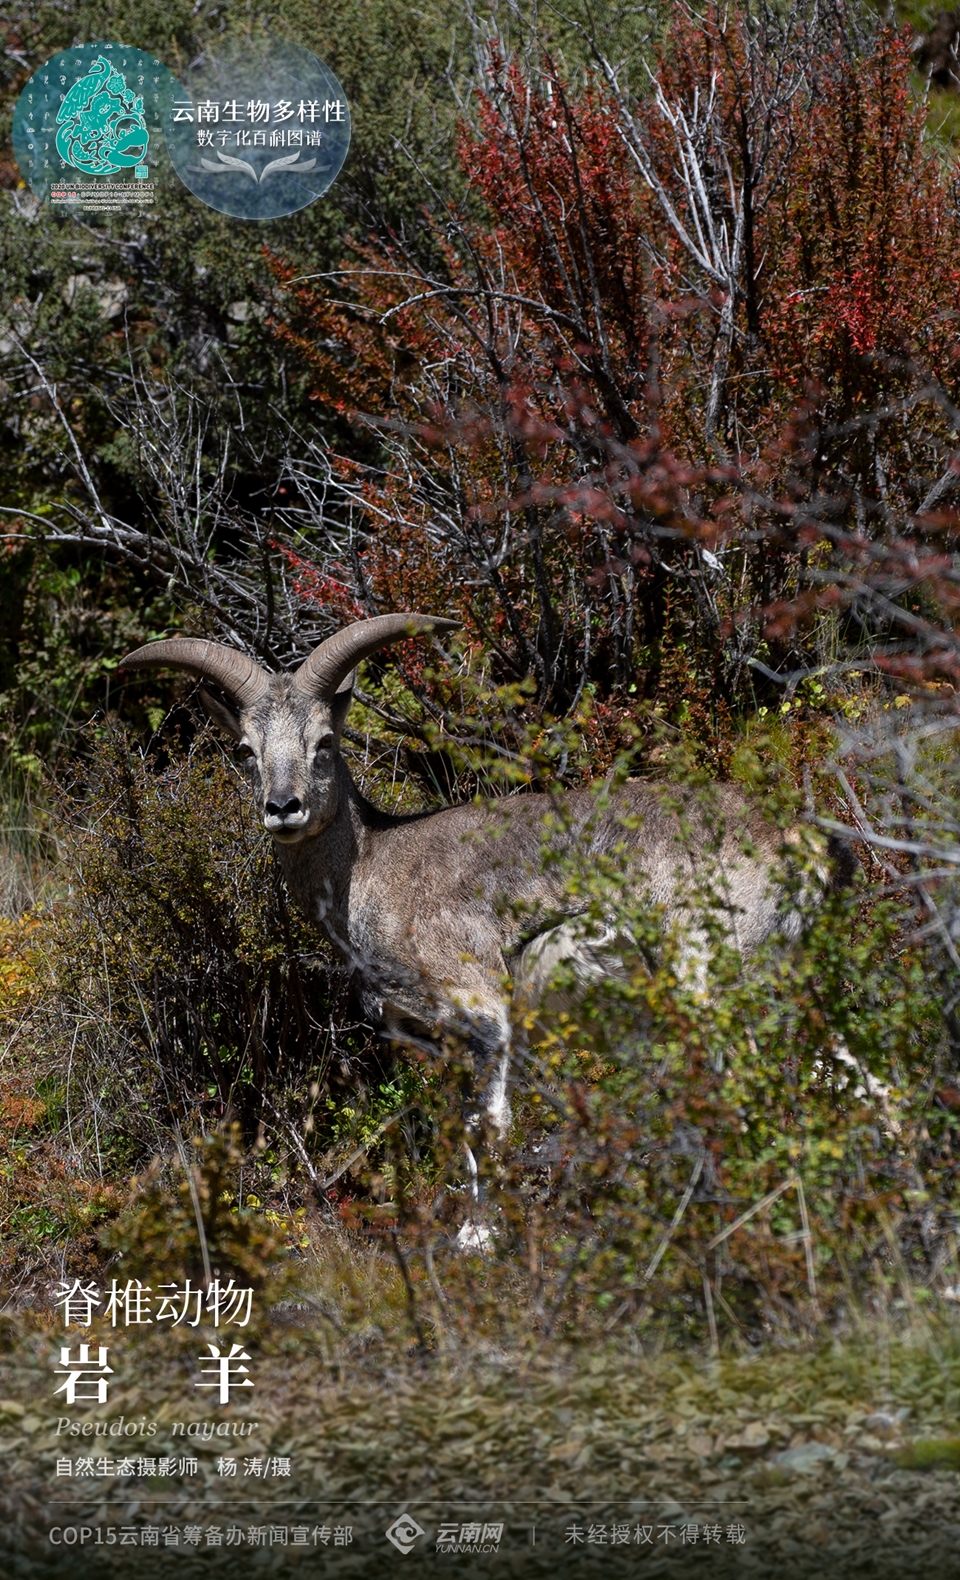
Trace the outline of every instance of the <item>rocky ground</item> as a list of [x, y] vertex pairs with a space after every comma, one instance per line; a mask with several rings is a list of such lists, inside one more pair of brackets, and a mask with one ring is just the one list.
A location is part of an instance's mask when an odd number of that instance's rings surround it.
[[[717, 1363], [699, 1355], [653, 1360], [625, 1347], [577, 1352], [565, 1346], [515, 1355], [487, 1347], [423, 1358], [367, 1344], [335, 1356], [322, 1332], [267, 1330], [247, 1340], [254, 1386], [239, 1404], [218, 1405], [196, 1390], [201, 1335], [188, 1335], [160, 1352], [123, 1335], [104, 1333], [114, 1371], [108, 1403], [66, 1406], [54, 1399], [61, 1333], [11, 1332], [0, 1372], [4, 1574], [188, 1575], [227, 1571], [348, 1575], [432, 1572], [542, 1576], [572, 1573], [902, 1577], [960, 1575], [960, 1441], [955, 1434], [960, 1349], [926, 1331], [896, 1341], [886, 1335]], [[103, 1427], [100, 1434], [56, 1432], [62, 1418]]]

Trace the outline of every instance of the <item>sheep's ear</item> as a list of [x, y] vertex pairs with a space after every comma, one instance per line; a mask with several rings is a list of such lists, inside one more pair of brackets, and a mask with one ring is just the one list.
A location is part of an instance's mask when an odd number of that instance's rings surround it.
[[357, 670], [353, 669], [345, 678], [338, 688], [331, 702], [331, 711], [333, 727], [339, 733], [343, 726], [353, 695], [353, 690], [356, 680]]
[[224, 702], [201, 686], [199, 693], [199, 697], [204, 710], [211, 719], [228, 733], [235, 741], [239, 741], [243, 735], [238, 715]]

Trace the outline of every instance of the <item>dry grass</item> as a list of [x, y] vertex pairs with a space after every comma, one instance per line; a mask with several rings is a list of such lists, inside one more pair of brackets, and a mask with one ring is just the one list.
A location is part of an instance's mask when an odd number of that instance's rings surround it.
[[[822, 915], [806, 948], [748, 981], [731, 960], [710, 1003], [692, 1003], [669, 961], [558, 1031], [519, 1101], [512, 1145], [484, 1160], [493, 1255], [457, 1256], [452, 1241], [466, 1210], [458, 1061], [409, 1059], [378, 1087], [347, 1042], [313, 1066], [294, 1037], [282, 1087], [246, 1080], [229, 995], [187, 978], [208, 957], [245, 971], [264, 935], [259, 855], [251, 852], [237, 896], [223, 880], [243, 846], [243, 806], [212, 857], [206, 822], [211, 785], [233, 796], [225, 770], [197, 758], [160, 778], [133, 762], [125, 788], [135, 814], [162, 808], [137, 845], [124, 807], [86, 825], [58, 912], [27, 913], [0, 938], [6, 1047], [0, 1067], [0, 1207], [7, 1229], [0, 1449], [8, 1465], [9, 1544], [23, 1573], [58, 1572], [42, 1534], [65, 1479], [58, 1478], [54, 1365], [61, 1342], [49, 1301], [54, 1279], [197, 1278], [204, 1259], [252, 1274], [259, 1317], [242, 1335], [253, 1357], [256, 1454], [290, 1456], [293, 1509], [314, 1524], [320, 1500], [357, 1528], [353, 1550], [329, 1557], [330, 1572], [371, 1573], [393, 1557], [382, 1531], [408, 1500], [426, 1530], [466, 1500], [509, 1526], [500, 1571], [537, 1575], [601, 1561], [609, 1573], [632, 1572], [638, 1547], [568, 1546], [562, 1532], [573, 1519], [612, 1526], [628, 1507], [632, 1523], [704, 1522], [710, 1498], [743, 1515], [747, 1546], [673, 1547], [643, 1559], [651, 1573], [709, 1563], [716, 1573], [904, 1574], [915, 1557], [946, 1575], [953, 1560], [939, 1533], [960, 1518], [957, 1476], [950, 1460], [960, 1373], [960, 1340], [944, 1290], [960, 1282], [953, 1229], [952, 1111], [937, 1095], [938, 1021], [918, 952], [902, 947], [892, 914], [865, 904]], [[216, 1334], [103, 1329], [116, 1374], [104, 1415], [155, 1419], [157, 1456], [174, 1446], [170, 1422], [219, 1415], [192, 1391], [201, 1347]], [[233, 1518], [208, 1448], [188, 1484], [72, 1483], [75, 1523], [225, 1523]], [[175, 1563], [187, 1575], [236, 1563], [236, 1551], [180, 1550], [174, 1560], [138, 1549], [137, 1572]], [[828, 1060], [839, 1038], [893, 1095], [874, 1100]], [[284, 988], [289, 946], [279, 925], [270, 934], [270, 981]], [[245, 1562], [278, 1572], [299, 1555], [241, 1551]], [[222, 1127], [230, 1099], [247, 1122], [246, 1140]], [[98, 1556], [106, 1574], [128, 1573], [121, 1549]], [[114, 797], [122, 776], [106, 774], [92, 795]], [[529, 1545], [529, 1509], [536, 1507], [543, 1538]], [[257, 1500], [237, 1482], [244, 1521]], [[287, 1023], [279, 995], [272, 1006], [279, 1037]]]
[[[939, 1451], [955, 1420], [960, 1377], [960, 1333], [953, 1322], [919, 1327], [873, 1320], [845, 1339], [711, 1364], [703, 1353], [672, 1357], [639, 1340], [590, 1348], [551, 1343], [513, 1348], [460, 1342], [428, 1357], [398, 1342], [399, 1323], [340, 1329], [317, 1309], [344, 1287], [384, 1317], [399, 1292], [379, 1254], [345, 1256], [343, 1241], [334, 1235], [296, 1305], [273, 1310], [246, 1337], [256, 1384], [252, 1405], [197, 1406], [188, 1362], [208, 1333], [167, 1336], [102, 1333], [117, 1374], [109, 1407], [86, 1406], [84, 1419], [155, 1419], [150, 1454], [185, 1452], [171, 1422], [241, 1416], [258, 1424], [241, 1453], [291, 1457], [290, 1483], [226, 1483], [215, 1472], [223, 1444], [197, 1448], [198, 1474], [182, 1484], [109, 1479], [84, 1486], [54, 1476], [57, 1457], [78, 1452], [57, 1438], [52, 1376], [61, 1332], [8, 1324], [0, 1373], [0, 1447], [6, 1468], [7, 1544], [46, 1573], [45, 1525], [69, 1518], [53, 1501], [73, 1492], [73, 1523], [132, 1525], [352, 1522], [354, 1549], [327, 1556], [325, 1573], [376, 1573], [393, 1561], [382, 1532], [405, 1506], [427, 1531], [424, 1559], [437, 1521], [481, 1509], [507, 1526], [497, 1572], [546, 1576], [575, 1566], [565, 1534], [571, 1524], [707, 1524], [721, 1506], [723, 1526], [739, 1520], [747, 1533], [743, 1550], [725, 1542], [711, 1554], [711, 1573], [863, 1575], [956, 1574], [951, 1528], [960, 1517], [960, 1477]], [[576, 1562], [603, 1561], [604, 1573], [636, 1573], [637, 1546], [606, 1550], [583, 1545]], [[237, 1555], [203, 1550], [176, 1554], [178, 1573], [225, 1569]], [[659, 1561], [672, 1573], [706, 1560], [678, 1545]], [[299, 1555], [262, 1550], [257, 1571], [280, 1572]], [[137, 1573], [161, 1573], [172, 1556], [139, 1552]], [[120, 1550], [102, 1556], [107, 1574], [129, 1573]], [[644, 1567], [660, 1572], [650, 1552]]]

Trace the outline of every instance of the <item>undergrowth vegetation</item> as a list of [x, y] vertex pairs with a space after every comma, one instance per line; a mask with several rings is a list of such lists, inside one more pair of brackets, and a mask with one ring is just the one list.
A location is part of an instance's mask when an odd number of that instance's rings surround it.
[[[945, 1318], [960, 1283], [956, 1148], [960, 1109], [957, 535], [958, 223], [955, 178], [912, 93], [909, 42], [860, 12], [707, 7], [637, 41], [621, 17], [606, 39], [580, 11], [559, 38], [538, 33], [521, 5], [501, 27], [476, 25], [458, 123], [417, 209], [358, 200], [323, 238], [275, 234], [242, 283], [256, 346], [190, 318], [195, 356], [168, 344], [169, 309], [144, 286], [96, 379], [84, 360], [96, 323], [58, 340], [64, 282], [48, 269], [42, 314], [18, 274], [2, 398], [31, 413], [7, 504], [16, 637], [6, 669], [0, 955], [0, 1209], [6, 1301], [46, 1312], [59, 1277], [244, 1277], [266, 1304], [312, 1300], [338, 1335], [377, 1331], [423, 1355], [472, 1343], [534, 1345], [551, 1337], [739, 1348], [877, 1320]], [[276, 669], [348, 620], [416, 607], [463, 623], [445, 668], [412, 642], [365, 664], [343, 741], [358, 783], [387, 811], [427, 811], [473, 795], [557, 794], [543, 853], [577, 898], [584, 938], [615, 937], [622, 963], [578, 997], [560, 971], [545, 1004], [528, 1005], [511, 1135], [480, 1153], [489, 1254], [463, 1254], [456, 1237], [475, 1210], [463, 1154], [470, 1059], [461, 1045], [389, 1045], [361, 1020], [350, 981], [311, 924], [293, 910], [237, 767], [192, 704], [163, 679], [115, 679], [124, 650], [175, 628], [227, 639]], [[693, 795], [723, 834], [718, 784], [737, 782], [784, 832], [784, 891], [804, 926], [745, 961], [726, 942], [723, 871], [701, 862], [676, 933], [616, 861], [585, 866], [565, 838], [563, 788], [599, 782], [599, 800], [627, 772], [656, 782], [682, 813]], [[827, 832], [861, 853], [857, 880], [842, 884]]]
[[[510, 1142], [489, 1145], [480, 1164], [496, 1254], [463, 1257], [454, 1236], [473, 1209], [463, 1167], [464, 1096], [472, 1072], [464, 1049], [392, 1048], [351, 1017], [349, 987], [320, 938], [287, 906], [264, 835], [256, 831], [240, 772], [206, 731], [185, 751], [171, 738], [162, 759], [141, 755], [117, 729], [93, 746], [82, 777], [61, 794], [61, 900], [7, 928], [5, 968], [7, 1026], [2, 1175], [11, 1293], [55, 1275], [88, 1273], [107, 1254], [123, 1276], [199, 1276], [204, 1260], [259, 1283], [277, 1254], [309, 1293], [313, 1247], [352, 1237], [378, 1245], [402, 1277], [401, 1328], [429, 1349], [450, 1336], [638, 1332], [666, 1323], [677, 1342], [755, 1344], [765, 1335], [794, 1336], [864, 1306], [938, 1299], [956, 1280], [955, 1115], [944, 1063], [948, 1044], [929, 951], [904, 937], [903, 896], [879, 896], [862, 881], [823, 897], [825, 838], [810, 829], [790, 846], [785, 890], [806, 920], [801, 942], [771, 944], [746, 964], [723, 936], [724, 875], [700, 863], [686, 903], [698, 930], [702, 967], [691, 975], [689, 928], [665, 936], [658, 908], [633, 892], [617, 859], [587, 866], [563, 840], [563, 801], [543, 847], [578, 897], [584, 938], [612, 931], [622, 942], [623, 969], [577, 998], [559, 970], [548, 1002], [531, 1006]], [[711, 780], [676, 749], [654, 764], [667, 798], [711, 797]], [[771, 787], [755, 745], [736, 760], [785, 831], [796, 824], [797, 796]], [[134, 1194], [117, 1220], [125, 1180], [135, 1172]], [[369, 1324], [371, 1310], [337, 1320]]]

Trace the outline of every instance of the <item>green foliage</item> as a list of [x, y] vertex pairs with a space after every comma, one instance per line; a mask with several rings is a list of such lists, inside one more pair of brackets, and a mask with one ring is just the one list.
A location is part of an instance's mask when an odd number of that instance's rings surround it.
[[[327, 950], [288, 903], [234, 768], [183, 707], [165, 721], [166, 681], [122, 697], [146, 755], [112, 725], [118, 657], [176, 626], [213, 630], [207, 568], [249, 577], [251, 648], [297, 652], [306, 620], [339, 621], [354, 593], [376, 607], [458, 607], [469, 630], [450, 667], [426, 669], [420, 648], [368, 666], [347, 742], [365, 789], [391, 811], [639, 772], [669, 780], [680, 812], [717, 777], [747, 785], [785, 830], [799, 813], [798, 787], [832, 747], [831, 714], [855, 721], [879, 707], [883, 682], [827, 675], [847, 639], [832, 612], [806, 610], [807, 626], [761, 629], [756, 612], [828, 565], [825, 542], [790, 539], [786, 516], [765, 537], [753, 483], [745, 538], [733, 544], [727, 472], [700, 468], [716, 303], [660, 314], [682, 269], [665, 240], [662, 281], [637, 270], [651, 219], [614, 120], [583, 87], [585, 7], [536, 20], [533, 6], [479, 8], [475, 31], [455, 0], [427, 0], [413, 28], [400, 0], [283, 1], [271, 21], [327, 58], [351, 96], [356, 138], [346, 171], [325, 203], [254, 231], [212, 213], [171, 183], [158, 214], [81, 224], [34, 206], [9, 169], [0, 201], [0, 500], [13, 531], [0, 584], [5, 910], [20, 919], [0, 1006], [11, 1039], [0, 1140], [3, 1216], [16, 1254], [96, 1257], [92, 1228], [117, 1205], [117, 1180], [162, 1155], [103, 1242], [132, 1270], [202, 1278], [202, 1233], [220, 1276], [266, 1277], [276, 1247], [233, 1176], [247, 1168], [279, 1238], [317, 1196], [347, 1224], [335, 1277], [349, 1283], [361, 1235], [390, 1247], [402, 1275], [391, 1287], [390, 1321], [413, 1319], [418, 1344], [444, 1331], [645, 1332], [657, 1314], [680, 1342], [787, 1334], [855, 1305], [935, 1285], [953, 1257], [955, 1109], [944, 1098], [942, 989], [892, 898], [833, 893], [816, 908], [823, 846], [797, 844], [786, 880], [807, 931], [745, 962], [728, 946], [720, 864], [692, 864], [686, 915], [696, 939], [662, 935], [663, 909], [630, 891], [620, 855], [584, 864], [560, 801], [541, 855], [564, 879], [588, 943], [608, 933], [626, 948], [583, 999], [560, 966], [547, 1012], [528, 1007], [529, 1046], [511, 1147], [480, 1159], [495, 1237], [490, 1257], [453, 1256], [450, 1242], [473, 1209], [463, 1174], [464, 1103], [474, 1073], [466, 1048], [387, 1050], [359, 1023]], [[879, 423], [861, 420], [898, 371], [843, 341], [841, 376], [827, 355], [841, 321], [823, 294], [845, 248], [870, 236], [862, 204], [883, 200], [894, 253], [909, 230], [928, 293], [890, 290], [884, 253], [868, 307], [930, 327], [939, 290], [918, 195], [945, 196], [906, 98], [901, 55], [891, 48], [869, 70], [841, 50], [819, 136], [785, 138], [812, 178], [779, 184], [763, 270], [763, 324], [779, 313], [856, 426], [858, 488], [891, 487], [913, 509], [948, 438], [946, 423], [890, 400]], [[469, 259], [491, 280], [504, 262], [527, 302], [552, 303], [552, 244], [531, 218], [542, 198], [580, 281], [600, 259], [623, 396], [646, 423], [647, 365], [658, 337], [664, 421], [676, 419], [679, 470], [657, 440], [637, 465], [653, 480], [630, 503], [638, 557], [618, 525], [628, 428], [611, 450], [602, 400], [572, 399], [556, 319], [504, 319], [494, 376], [478, 382], [502, 449], [456, 431], [445, 448], [413, 428], [471, 388], [480, 359], [461, 304], [500, 324], [501, 299], [480, 300]], [[30, 65], [79, 36], [128, 34], [181, 70], [222, 30], [239, 37], [262, 25], [247, 7], [45, 1], [4, 23], [7, 110]], [[804, 465], [786, 396], [771, 407], [784, 336], [748, 331], [732, 340], [729, 438], [762, 462], [757, 489]], [[47, 524], [82, 521], [92, 507], [71, 432], [104, 512], [162, 546], [171, 520], [195, 512], [203, 552], [192, 585], [174, 582], [173, 559], [124, 551], [111, 569], [88, 542], [44, 542]], [[481, 136], [470, 89], [485, 76], [485, 26], [494, 16], [522, 69], [511, 90], [528, 111], [524, 167], [489, 94]], [[287, 525], [300, 519], [322, 575], [295, 583], [285, 632], [260, 626]], [[836, 124], [850, 131], [848, 77], [868, 108], [855, 149], [897, 146], [901, 182], [846, 186]], [[144, 462], [144, 437], [165, 452], [160, 404], [199, 418], [185, 451], [200, 491], [188, 504]], [[594, 13], [607, 50], [637, 65], [658, 13], [609, 4]], [[305, 277], [309, 352], [330, 362], [340, 399], [314, 403], [315, 371], [276, 324], [295, 310], [285, 283]], [[301, 497], [282, 506], [289, 440], [330, 485], [315, 519]], [[372, 231], [375, 268], [349, 312], [328, 277]], [[385, 262], [430, 284], [415, 313], [399, 314]], [[507, 343], [524, 388], [505, 439], [500, 354]], [[344, 418], [376, 386], [383, 424], [360, 432]], [[57, 810], [40, 780], [43, 761], [74, 777]], [[846, 202], [844, 228], [824, 224], [825, 171]], [[622, 287], [628, 273], [659, 328], [650, 341]], [[943, 773], [930, 826], [949, 823], [956, 785]], [[908, 471], [884, 470], [875, 443], [894, 432]], [[590, 351], [589, 312], [567, 346], [572, 364]], [[269, 521], [261, 565], [240, 528]], [[936, 617], [933, 594], [914, 588], [910, 615]], [[464, 104], [466, 164], [456, 157], [454, 129]], [[560, 83], [578, 135], [557, 123]], [[783, 238], [804, 254], [803, 292]], [[812, 654], [814, 673], [776, 685]], [[551, 431], [523, 426], [536, 405]], [[947, 220], [937, 244], [954, 268]], [[180, 1135], [202, 1135], [184, 1163]], [[888, 104], [870, 84], [899, 85]]]
[[[618, 939], [625, 948], [623, 968], [610, 963], [586, 995], [576, 992], [570, 966], [558, 966], [547, 994], [525, 1017], [531, 1052], [518, 1094], [512, 1145], [500, 1160], [491, 1152], [485, 1166], [502, 1264], [485, 1269], [482, 1289], [433, 1242], [448, 1297], [468, 1284], [471, 1322], [480, 1306], [493, 1331], [502, 1331], [505, 1307], [529, 1301], [540, 1323], [578, 1334], [627, 1324], [642, 1332], [657, 1311], [678, 1340], [705, 1340], [715, 1319], [735, 1340], [791, 1331], [870, 1296], [880, 1263], [895, 1287], [924, 1282], [947, 1254], [958, 1208], [952, 1161], [956, 1122], [935, 1097], [945, 1047], [940, 1003], [921, 950], [904, 942], [899, 906], [852, 890], [823, 894], [825, 847], [817, 836], [794, 840], [783, 875], [787, 896], [806, 918], [800, 942], [773, 941], [745, 961], [728, 943], [729, 899], [720, 861], [692, 863], [684, 927], [663, 937], [662, 911], [628, 882], [618, 856], [588, 862], [565, 841], [562, 812], [543, 850], [579, 908], [581, 941]], [[395, 1206], [421, 1245], [437, 1233], [423, 1190], [395, 1161]], [[782, 796], [767, 800], [767, 814], [787, 826], [792, 808]], [[700, 782], [718, 850], [723, 815]], [[452, 1171], [457, 1145], [449, 1121], [442, 1130]], [[704, 1306], [705, 1285], [715, 1289], [719, 1318]], [[682, 805], [687, 792], [679, 785], [668, 796]], [[518, 1261], [530, 1269], [529, 1283], [518, 1274]]]
[[[119, 1206], [120, 1192], [94, 1170], [80, 1171], [63, 1135], [62, 1079], [32, 1079], [33, 1072], [19, 1072], [9, 1057], [0, 1084], [0, 1215], [5, 1229], [0, 1251], [0, 1281], [16, 1285], [18, 1270], [31, 1265], [39, 1254], [85, 1273], [96, 1259], [96, 1227]], [[16, 927], [5, 923], [0, 938], [0, 979], [7, 1025], [23, 1016], [38, 987], [36, 979], [42, 924], [34, 915]]]
[[[416, 1305], [422, 1254], [464, 1318], [495, 1330], [520, 1311], [556, 1330], [643, 1323], [659, 1308], [688, 1340], [706, 1336], [703, 1279], [715, 1285], [724, 1325], [737, 1336], [787, 1330], [874, 1287], [878, 1255], [892, 1280], [922, 1281], [948, 1242], [957, 1209], [950, 1159], [955, 1126], [951, 1111], [935, 1101], [944, 1034], [936, 992], [919, 949], [904, 944], [897, 904], [853, 891], [822, 894], [828, 866], [824, 837], [793, 828], [798, 804], [755, 734], [740, 767], [767, 819], [785, 830], [784, 902], [805, 917], [801, 942], [768, 944], [746, 964], [728, 942], [729, 902], [720, 856], [724, 795], [681, 742], [661, 763], [663, 804], [679, 814], [680, 844], [690, 841], [683, 926], [663, 935], [663, 910], [635, 888], [621, 851], [587, 860], [562, 799], [545, 825], [541, 858], [562, 880], [584, 944], [616, 939], [622, 965], [607, 956], [585, 997], [561, 963], [542, 1004], [514, 1007], [531, 1046], [520, 1082], [512, 1149], [481, 1158], [497, 1248], [477, 1285], [472, 1259], [451, 1255], [452, 1235], [472, 1209], [463, 1188], [464, 1099], [472, 1077], [470, 1055], [450, 1041], [439, 1058], [408, 1048], [396, 1066], [350, 1015], [323, 945], [287, 907], [267, 843], [254, 826], [242, 780], [207, 734], [184, 750], [168, 731], [162, 757], [144, 759], [116, 732], [94, 744], [86, 777], [65, 801], [64, 859], [71, 883], [41, 941], [47, 974], [21, 1020], [18, 1048], [49, 1127], [114, 1177], [155, 1154], [171, 1157], [171, 1136], [236, 1120], [263, 1142], [248, 1182], [286, 1236], [309, 1179], [360, 1233], [403, 1236]], [[186, 1175], [171, 1196], [159, 1164], [110, 1245], [149, 1262], [174, 1255], [191, 1222]], [[546, 775], [559, 738], [518, 720], [516, 763]], [[598, 815], [628, 766], [621, 759], [597, 795]], [[26, 1242], [39, 1235], [37, 1214], [14, 1225]], [[705, 825], [707, 856], [694, 858]]]
[[[91, 484], [106, 515], [137, 527], [163, 516], [171, 500], [146, 474], [128, 413], [137, 376], [164, 390], [181, 385], [200, 397], [205, 415], [196, 472], [208, 474], [220, 452], [226, 452], [225, 489], [234, 511], [277, 504], [288, 432], [318, 433], [309, 372], [277, 345], [271, 321], [281, 305], [264, 250], [283, 255], [300, 274], [312, 275], [341, 265], [346, 234], [385, 229], [433, 258], [437, 238], [423, 222], [422, 204], [438, 193], [455, 206], [464, 197], [454, 127], [479, 73], [480, 42], [493, 20], [506, 39], [524, 47], [537, 18], [535, 6], [478, 8], [468, 17], [457, 0], [425, 0], [413, 28], [401, 0], [335, 0], [322, 7], [284, 0], [269, 17], [215, 1], [132, 4], [127, 0], [86, 0], [65, 10], [59, 0], [39, 0], [31, 7], [0, 5], [0, 29], [9, 46], [0, 66], [0, 111], [9, 123], [22, 83], [50, 54], [84, 38], [130, 38], [181, 72], [223, 37], [244, 39], [267, 28], [316, 50], [338, 74], [351, 100], [353, 139], [348, 164], [327, 198], [284, 220], [246, 227], [205, 207], [163, 170], [158, 208], [129, 219], [98, 215], [83, 224], [34, 202], [9, 159], [0, 163], [0, 501], [5, 529], [42, 538], [44, 524], [92, 508]], [[183, 620], [204, 621], [209, 613], [168, 587], [169, 564], [120, 557], [107, 577], [89, 549], [52, 545], [8, 560], [0, 600], [0, 713], [28, 719], [42, 751], [50, 751], [63, 718], [85, 718], [110, 703], [102, 661]], [[598, 14], [624, 57], [638, 57], [647, 31], [647, 12], [606, 0]], [[575, 25], [588, 14], [576, 1], [566, 19], [537, 23], [577, 70], [588, 53]], [[211, 552], [231, 557], [237, 545], [208, 514]], [[355, 442], [340, 423], [324, 423], [318, 437]], [[77, 473], [67, 423], [83, 453], [88, 482]], [[265, 572], [256, 566], [257, 588], [266, 597]]]
[[[423, 1079], [408, 1065], [395, 1070], [388, 1048], [350, 1017], [349, 998], [327, 948], [301, 916], [289, 912], [270, 844], [255, 827], [245, 783], [211, 736], [201, 733], [186, 750], [170, 725], [154, 759], [143, 757], [119, 731], [104, 731], [90, 743], [88, 760], [57, 806], [57, 898], [45, 916], [24, 915], [8, 929], [10, 959], [0, 958], [0, 1013], [17, 1049], [0, 1094], [17, 1120], [8, 1134], [0, 1124], [0, 1178], [11, 1251], [36, 1256], [48, 1226], [51, 1250], [73, 1236], [75, 1260], [98, 1255], [88, 1231], [117, 1204], [115, 1183], [153, 1157], [169, 1158], [180, 1133], [211, 1132], [236, 1121], [259, 1149], [248, 1167], [247, 1184], [281, 1241], [298, 1244], [302, 1176], [319, 1179], [376, 1140], [392, 1116], [407, 1112], [421, 1094]], [[151, 1213], [145, 1208], [136, 1233], [147, 1236]], [[150, 1189], [165, 1190], [163, 1164]], [[42, 1148], [43, 1170], [28, 1162]], [[153, 1195], [158, 1223], [165, 1211]]]
[[119, 1263], [119, 1276], [157, 1283], [183, 1283], [189, 1279], [195, 1288], [204, 1288], [211, 1277], [258, 1291], [269, 1285], [275, 1295], [279, 1287], [282, 1242], [265, 1217], [240, 1203], [242, 1170], [246, 1161], [238, 1125], [233, 1124], [196, 1139], [171, 1160], [155, 1160], [144, 1176], [135, 1181], [130, 1200], [115, 1220], [101, 1231], [101, 1242]]
[[960, 1469], [960, 1438], [917, 1440], [897, 1452], [895, 1461], [904, 1469], [927, 1470], [945, 1469], [954, 1470]]
[[[473, 1076], [469, 1054], [450, 1040], [439, 1058], [410, 1047], [393, 1068], [363, 1028], [352, 1028], [323, 948], [301, 919], [289, 914], [267, 844], [255, 829], [240, 776], [205, 734], [184, 750], [168, 732], [163, 757], [144, 759], [116, 732], [93, 745], [88, 774], [64, 802], [67, 893], [33, 945], [40, 957], [28, 999], [16, 1001], [19, 1076], [37, 1109], [18, 1111], [45, 1128], [52, 1157], [61, 1138], [112, 1179], [160, 1154], [137, 1198], [102, 1242], [148, 1271], [199, 1256], [198, 1209], [220, 1256], [239, 1267], [245, 1243], [226, 1177], [239, 1163], [237, 1135], [209, 1143], [210, 1179], [195, 1205], [175, 1137], [239, 1120], [261, 1149], [249, 1159], [244, 1203], [266, 1204], [274, 1230], [289, 1242], [308, 1180], [359, 1234], [398, 1239], [419, 1334], [438, 1277], [444, 1291], [443, 1319], [499, 1334], [516, 1321], [569, 1333], [647, 1324], [656, 1310], [685, 1343], [709, 1335], [704, 1281], [715, 1289], [721, 1329], [736, 1340], [805, 1327], [822, 1311], [872, 1297], [879, 1266], [894, 1288], [922, 1284], [947, 1253], [957, 1210], [951, 1160], [956, 1121], [937, 1099], [944, 1032], [936, 990], [918, 947], [905, 944], [897, 904], [853, 891], [828, 893], [824, 838], [795, 830], [796, 800], [752, 744], [754, 796], [786, 836], [785, 894], [806, 921], [801, 942], [769, 944], [745, 963], [728, 942], [729, 902], [720, 858], [724, 797], [692, 753], [672, 749], [662, 800], [679, 814], [680, 844], [690, 841], [684, 926], [664, 935], [662, 908], [634, 888], [621, 851], [586, 860], [561, 798], [545, 827], [541, 859], [563, 880], [584, 943], [617, 940], [623, 964], [607, 961], [584, 996], [562, 963], [542, 1003], [515, 1009], [529, 1041], [510, 1149], [488, 1148], [480, 1160], [497, 1250], [481, 1264], [452, 1252], [453, 1234], [473, 1210], [463, 1184], [464, 1100]], [[20, 1244], [37, 1244], [52, 1209], [39, 1191], [11, 1219]], [[597, 795], [598, 814], [628, 765], [622, 760]], [[110, 1205], [99, 1197], [85, 1208], [84, 1233]], [[706, 822], [708, 855], [693, 860], [695, 830]]]
[[[301, 1120], [349, 1081], [363, 1107], [364, 1080], [353, 1079], [365, 1045], [363, 1035], [331, 1030], [331, 1002], [340, 991], [331, 977], [329, 952], [303, 919], [289, 913], [268, 842], [250, 818], [245, 784], [209, 736], [201, 735], [189, 750], [157, 763], [138, 755], [120, 733], [93, 742], [84, 776], [61, 799], [62, 878], [66, 889], [44, 938], [49, 977], [23, 1031], [22, 1046], [33, 1053], [35, 1076], [56, 1076], [73, 1141], [121, 1170], [165, 1147], [169, 1126], [215, 1125], [236, 1116], [252, 1138], [262, 1121], [282, 1132], [293, 1115]], [[366, 1059], [375, 1083], [379, 1062]]]

